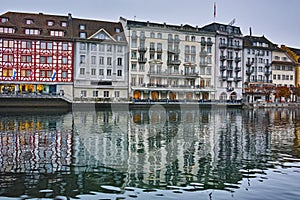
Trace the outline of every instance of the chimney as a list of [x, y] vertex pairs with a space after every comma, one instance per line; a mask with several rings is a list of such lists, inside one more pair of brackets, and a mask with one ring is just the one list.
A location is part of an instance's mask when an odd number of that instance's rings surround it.
[[70, 13], [68, 13], [68, 20], [72, 20], [72, 14]]
[[251, 27], [249, 28], [250, 36], [252, 36], [252, 28]]

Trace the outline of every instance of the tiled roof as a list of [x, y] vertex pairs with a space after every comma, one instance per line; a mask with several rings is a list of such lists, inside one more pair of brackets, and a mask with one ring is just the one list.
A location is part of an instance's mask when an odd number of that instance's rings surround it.
[[[0, 27], [15, 27], [15, 35], [20, 35], [25, 34], [25, 29], [28, 28], [33, 29], [37, 29], [41, 31], [40, 37], [54, 37], [50, 35], [50, 30], [64, 31], [64, 38], [79, 38], [80, 32], [85, 32], [88, 38], [97, 32], [101, 29], [103, 29], [112, 36], [116, 38], [116, 35], [122, 35], [125, 41], [125, 37], [121, 23], [117, 22], [102, 21], [85, 19], [74, 18], [69, 14], [64, 16], [44, 14], [42, 13], [30, 13], [12, 12], [8, 12], [1, 15], [0, 18], [8, 18], [8, 21], [3, 23], [0, 20]], [[26, 24], [27, 19], [33, 20], [33, 24]], [[48, 26], [48, 21], [54, 22], [53, 26]], [[80, 25], [85, 25], [85, 30], [80, 30]], [[62, 26], [62, 22], [67, 23], [67, 26], [65, 27]], [[38, 37], [35, 34], [34, 37]]]
[[[275, 50], [276, 49], [277, 51], [277, 44], [275, 44], [270, 41], [266, 38], [264, 37], [266, 36], [244, 36], [244, 47], [260, 48], [265, 49]], [[259, 42], [263, 43], [268, 44], [268, 47], [254, 46], [253, 43], [255, 42]]]
[[[231, 27], [237, 30], [237, 33], [233, 33], [236, 34], [242, 34], [240, 27], [235, 26], [231, 25], [216, 23], [214, 23], [216, 22], [209, 24], [202, 27], [201, 29], [214, 32], [227, 32], [229, 26], [230, 27]], [[221, 27], [224, 27], [225, 30], [223, 31], [221, 31]]]

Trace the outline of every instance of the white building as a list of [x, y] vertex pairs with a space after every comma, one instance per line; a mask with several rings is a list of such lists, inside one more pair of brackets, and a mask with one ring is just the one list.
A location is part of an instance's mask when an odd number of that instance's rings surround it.
[[123, 24], [129, 47], [129, 96], [136, 100], [145, 100], [150, 99], [154, 101], [175, 100], [186, 100], [193, 101], [214, 99], [214, 68], [213, 64], [214, 59], [214, 45], [215, 41], [213, 33], [203, 31], [197, 27], [193, 27], [189, 25], [183, 25], [179, 26], [147, 22], [133, 21], [120, 18], [120, 20]]
[[216, 23], [212, 23], [201, 28], [204, 30], [214, 32], [216, 38], [215, 51], [215, 72], [214, 77], [216, 90], [216, 94], [215, 98], [218, 100], [238, 100], [242, 99], [242, 61], [243, 37], [240, 28], [232, 25], [228, 25]]
[[245, 36], [244, 39], [244, 52], [243, 67], [244, 65], [243, 71], [244, 77], [243, 82], [249, 83], [254, 82], [272, 83], [272, 71], [271, 67], [272, 57], [272, 51], [276, 50], [277, 45], [274, 44], [267, 39], [263, 36], [259, 37], [250, 35], [251, 36]]
[[74, 30], [75, 46], [74, 89], [74, 101], [79, 100], [100, 101], [104, 100], [109, 101], [115, 101], [121, 98], [128, 98], [127, 59], [127, 44], [121, 23], [78, 19], [72, 19]]

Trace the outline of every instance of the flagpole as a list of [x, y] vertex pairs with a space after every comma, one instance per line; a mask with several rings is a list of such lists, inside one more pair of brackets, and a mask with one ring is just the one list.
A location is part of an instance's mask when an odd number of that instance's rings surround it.
[[214, 16], [214, 21], [215, 23], [216, 15], [216, 2], [214, 2], [214, 14], [213, 12]]

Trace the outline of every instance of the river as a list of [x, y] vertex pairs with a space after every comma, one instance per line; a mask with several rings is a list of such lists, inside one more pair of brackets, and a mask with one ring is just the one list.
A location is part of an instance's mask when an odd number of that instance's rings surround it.
[[300, 110], [284, 108], [280, 109], [268, 109], [246, 110], [222, 107], [210, 108], [165, 110], [161, 105], [149, 109], [135, 110], [70, 111], [40, 112], [0, 112], [0, 199], [152, 199], [262, 199], [266, 200], [283, 199], [300, 199], [299, 181], [300, 177]]

